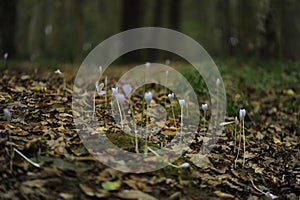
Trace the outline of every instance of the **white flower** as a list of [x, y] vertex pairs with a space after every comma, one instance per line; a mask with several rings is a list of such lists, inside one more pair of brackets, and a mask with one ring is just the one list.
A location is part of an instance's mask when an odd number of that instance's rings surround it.
[[166, 76], [168, 76], [169, 72], [167, 69], [165, 72]]
[[8, 53], [5, 53], [4, 55], [4, 59], [7, 59], [8, 57]]
[[246, 115], [246, 110], [244, 109], [240, 109], [239, 114], [240, 121], [242, 118], [243, 120]]
[[105, 93], [106, 95], [106, 91], [99, 91], [98, 94], [100, 96], [104, 95]]
[[112, 88], [112, 93], [115, 95], [119, 94], [118, 93], [118, 87], [114, 87], [116, 88]]
[[11, 117], [11, 113], [9, 109], [8, 108], [4, 108], [3, 111], [4, 115], [4, 119], [7, 120], [9, 120]]
[[180, 98], [179, 103], [181, 107], [185, 105], [186, 101], [185, 103], [185, 100], [181, 99]]
[[61, 69], [58, 69], [53, 72], [56, 74], [61, 74], [63, 73], [59, 70]]
[[87, 97], [89, 94], [86, 90], [83, 94], [84, 97]]
[[222, 127], [221, 125], [221, 130], [225, 130], [226, 128], [226, 126], [224, 124]]
[[171, 62], [170, 59], [166, 59], [165, 62], [166, 65], [170, 65]]
[[146, 62], [145, 65], [146, 67], [150, 67], [151, 63], [150, 62]]
[[279, 198], [278, 197], [278, 196], [271, 194], [269, 191], [265, 193], [265, 196], [271, 199], [272, 200]]
[[103, 70], [101, 65], [100, 67], [99, 65], [99, 70], [101, 74]]
[[202, 104], [202, 110], [205, 111], [208, 109], [208, 105], [206, 104]]
[[120, 93], [119, 92], [116, 96], [120, 104], [124, 104], [125, 100], [125, 98], [124, 94]]
[[146, 102], [150, 102], [152, 99], [152, 93], [150, 92], [146, 92], [144, 96], [144, 97], [146, 101]]
[[216, 86], [218, 87], [220, 84], [220, 79], [218, 77], [216, 81]]
[[104, 83], [100, 83], [99, 85], [99, 89], [103, 89], [104, 87]]
[[97, 91], [103, 89], [104, 87], [104, 83], [100, 83], [99, 85], [97, 80], [95, 83], [95, 86]]
[[123, 90], [126, 95], [130, 94], [132, 92], [132, 88], [130, 84], [124, 84], [122, 87]]
[[226, 125], [234, 123], [236, 121], [232, 121], [228, 122], [222, 122], [218, 125], [221, 127], [226, 126]]
[[182, 168], [186, 168], [190, 167], [190, 164], [188, 163], [183, 163], [183, 165], [182, 163], [180, 167]]
[[235, 116], [235, 122], [237, 125], [239, 121], [237, 116]]
[[170, 93], [172, 94], [168, 94], [168, 97], [170, 101], [173, 100], [174, 96], [174, 93]]

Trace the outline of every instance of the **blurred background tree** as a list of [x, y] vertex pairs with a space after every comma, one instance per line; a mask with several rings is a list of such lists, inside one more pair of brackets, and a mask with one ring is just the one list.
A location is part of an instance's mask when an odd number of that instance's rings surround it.
[[[251, 1], [227, 0], [116, 0], [0, 0], [0, 51], [1, 55], [8, 52], [10, 56], [18, 59], [35, 60], [44, 59], [65, 62], [79, 62], [99, 43], [112, 35], [128, 29], [147, 26], [154, 26], [174, 29], [190, 36], [199, 42], [212, 56], [227, 57], [239, 57], [246, 58], [251, 57], [261, 59], [284, 59], [299, 60], [300, 50], [300, 0], [255, 0]], [[136, 53], [129, 56], [130, 60], [140, 61], [150, 56], [151, 60], [161, 59], [162, 52], [150, 51], [145, 54], [144, 52]]]

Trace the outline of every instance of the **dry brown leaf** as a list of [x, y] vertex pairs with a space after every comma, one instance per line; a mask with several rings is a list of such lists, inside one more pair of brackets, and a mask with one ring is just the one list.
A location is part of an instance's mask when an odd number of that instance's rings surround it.
[[185, 156], [190, 157], [190, 159], [194, 164], [202, 169], [205, 169], [213, 166], [208, 157], [206, 156], [204, 156], [204, 157], [198, 154], [188, 154]]
[[273, 136], [273, 140], [275, 144], [275, 145], [279, 146], [283, 144], [282, 143], [277, 137]]
[[138, 190], [124, 190], [122, 191], [117, 194], [118, 196], [119, 197], [123, 199], [141, 200], [157, 200], [156, 198], [150, 195]]
[[215, 191], [214, 194], [221, 198], [228, 199], [234, 199], [235, 197], [233, 195], [219, 191]]
[[80, 187], [83, 192], [88, 196], [95, 196], [95, 194], [92, 188], [89, 186], [85, 184], [79, 184]]

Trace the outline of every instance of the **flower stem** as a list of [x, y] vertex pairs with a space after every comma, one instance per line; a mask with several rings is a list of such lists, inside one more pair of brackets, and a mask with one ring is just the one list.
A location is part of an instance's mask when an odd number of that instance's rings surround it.
[[176, 120], [174, 112], [174, 108], [171, 102], [171, 108], [174, 122], [174, 126], [177, 127], [176, 122]]
[[241, 147], [240, 148], [241, 144], [241, 140], [242, 130], [241, 131], [242, 127], [241, 123], [238, 125], [240, 125], [239, 136], [239, 143], [237, 156], [235, 160], [235, 166], [236, 168], [236, 163], [239, 156], [240, 149]]
[[237, 129], [237, 125], [235, 122], [234, 129], [234, 153], [236, 150], [236, 141]]
[[96, 100], [96, 96], [94, 91], [93, 102], [94, 100], [93, 108], [92, 119], [94, 119], [95, 114]]
[[180, 147], [182, 143], [182, 136], [183, 132], [182, 134], [183, 130], [183, 106], [181, 106], [181, 117], [180, 130]]
[[204, 130], [206, 126], [206, 111], [204, 111], [204, 118], [203, 116], [204, 124]]
[[115, 96], [116, 99], [119, 112], [120, 116], [121, 124], [122, 131], [123, 129], [123, 119], [121, 110], [119, 102], [117, 96]]
[[28, 162], [34, 166], [38, 168], [42, 167], [39, 165], [39, 164], [32, 161], [28, 158], [15, 148], [12, 149], [17, 153]]
[[148, 125], [147, 127], [148, 123], [148, 117], [149, 105], [147, 104], [146, 119], [146, 124], [145, 139], [145, 150], [144, 155], [147, 156], [148, 150], [147, 146], [148, 134]]
[[244, 123], [244, 119], [242, 119], [242, 124], [243, 138], [243, 145], [244, 149], [243, 160], [243, 169], [245, 164], [245, 160], [246, 146], [246, 140], [245, 136]]

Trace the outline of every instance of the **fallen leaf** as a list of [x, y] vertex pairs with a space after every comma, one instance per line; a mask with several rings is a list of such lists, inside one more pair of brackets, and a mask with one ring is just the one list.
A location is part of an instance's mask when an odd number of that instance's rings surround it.
[[295, 94], [295, 92], [291, 89], [286, 89], [288, 90], [283, 90], [283, 93], [289, 96], [294, 96]]
[[88, 196], [95, 196], [95, 194], [93, 190], [90, 186], [83, 184], [79, 184], [80, 187], [83, 192]]
[[202, 156], [198, 154], [188, 154], [185, 156], [190, 157], [190, 159], [194, 164], [202, 169], [207, 169], [205, 168], [211, 167], [213, 166], [208, 157], [206, 156]]
[[101, 184], [102, 188], [105, 190], [110, 191], [119, 189], [121, 185], [121, 181], [117, 180], [118, 181], [106, 181]]
[[221, 198], [228, 199], [234, 199], [235, 197], [233, 195], [219, 191], [215, 191], [214, 194]]
[[273, 135], [273, 140], [275, 144], [275, 145], [279, 146], [283, 144], [282, 143], [279, 139], [274, 136]]
[[117, 194], [118, 196], [119, 197], [123, 199], [141, 200], [157, 200], [156, 198], [150, 195], [137, 190], [124, 190], [122, 191]]

